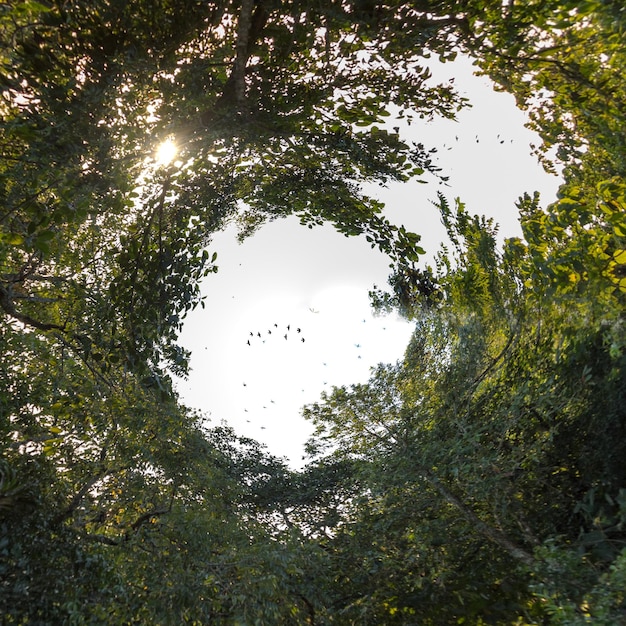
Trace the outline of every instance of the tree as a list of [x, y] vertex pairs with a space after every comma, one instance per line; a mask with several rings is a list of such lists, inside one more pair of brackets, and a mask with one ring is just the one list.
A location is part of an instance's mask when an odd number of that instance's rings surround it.
[[[623, 338], [623, 332], [572, 314], [572, 300], [565, 311], [560, 300], [545, 300], [535, 282], [528, 291], [525, 272], [532, 259], [519, 254], [518, 242], [510, 241], [504, 253], [497, 253], [494, 227], [466, 214], [462, 205], [454, 209], [442, 207], [457, 252], [455, 265], [438, 279], [446, 296], [437, 309], [422, 310], [404, 360], [394, 366], [378, 366], [367, 384], [338, 388], [305, 410], [318, 428], [310, 449], [342, 463], [353, 462], [360, 488], [343, 523], [338, 525], [332, 543], [341, 590], [336, 600], [348, 623], [452, 623], [462, 619], [475, 623], [515, 623], [516, 619], [534, 623], [551, 612], [564, 616], [579, 611], [611, 621], [619, 620], [621, 596], [601, 586], [599, 575], [609, 578], [609, 567], [615, 558], [614, 576], [621, 576], [619, 556], [623, 549], [623, 401], [626, 390], [623, 353], [607, 343], [607, 337]], [[587, 311], [586, 297], [579, 302], [580, 312]], [[596, 594], [596, 606], [585, 605]]]
[[[185, 313], [200, 302], [199, 280], [216, 269], [216, 254], [207, 250], [212, 234], [236, 217], [247, 235], [265, 220], [295, 213], [309, 226], [329, 220], [347, 235], [364, 234], [393, 259], [418, 257], [417, 239], [381, 218], [381, 206], [358, 191], [362, 180], [404, 179], [437, 169], [425, 147], [408, 145], [381, 125], [392, 103], [419, 114], [452, 116], [462, 101], [448, 86], [427, 86], [428, 72], [414, 53], [438, 32], [451, 37], [453, 22], [433, 20], [429, 32], [407, 27], [402, 43], [390, 32], [408, 21], [406, 5], [387, 13], [390, 31], [378, 29], [380, 15], [356, 4], [319, 7], [304, 4], [174, 2], [37, 2], [29, 0], [0, 7], [0, 194], [0, 253], [2, 482], [2, 614], [18, 623], [83, 621], [99, 623], [264, 620], [272, 623], [300, 613], [311, 620], [310, 587], [294, 578], [302, 552], [279, 544], [261, 523], [262, 513], [244, 514], [268, 465], [278, 478], [286, 471], [251, 444], [219, 430], [206, 432], [200, 418], [178, 404], [168, 373], [185, 374], [187, 356], [175, 343]], [[153, 157], [158, 144], [173, 135], [180, 161], [161, 165]]]
[[482, 69], [503, 88], [514, 94], [520, 107], [528, 110], [530, 119], [529, 126], [541, 135], [544, 144], [536, 149], [548, 168], [563, 167], [568, 188], [593, 195], [596, 184], [616, 176], [624, 177], [623, 153], [624, 85], [620, 69], [623, 65], [624, 49], [621, 36], [625, 19], [621, 3], [608, 0], [574, 2], [557, 0], [549, 3], [510, 3], [500, 24], [495, 25], [490, 41], [482, 40], [473, 44], [481, 49], [477, 56]]

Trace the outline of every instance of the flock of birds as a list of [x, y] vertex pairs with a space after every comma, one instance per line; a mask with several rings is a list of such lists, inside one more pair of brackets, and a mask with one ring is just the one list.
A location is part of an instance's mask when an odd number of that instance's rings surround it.
[[[254, 342], [260, 339], [263, 345], [272, 334], [277, 337], [282, 334], [282, 329], [279, 329], [278, 324], [274, 323], [274, 329], [269, 329], [263, 332], [259, 331], [250, 331], [247, 341], [247, 346], [252, 346]], [[304, 344], [305, 338], [301, 334], [301, 328], [297, 327], [295, 330], [300, 341]], [[291, 325], [289, 323], [286, 327], [286, 331], [283, 336], [285, 340], [288, 340], [291, 329]]]
[[[316, 377], [323, 390], [336, 383], [335, 378], [342, 373], [332, 358], [327, 361], [311, 359], [320, 340], [314, 328], [309, 328], [306, 334], [300, 326], [290, 323], [272, 323], [268, 320], [267, 326], [252, 330], [248, 329], [242, 341], [249, 348], [266, 345], [266, 349], [278, 349], [282, 346], [306, 345], [307, 355], [302, 357], [306, 362], [306, 367], [311, 369], [304, 380], [291, 384], [291, 391], [298, 391], [303, 400], [309, 396], [316, 397], [316, 392], [310, 385]], [[281, 424], [280, 429], [285, 435], [284, 421], [279, 420], [279, 416], [288, 402], [280, 394], [286, 387], [271, 390], [268, 384], [255, 379], [250, 378], [240, 382], [243, 393], [238, 399], [241, 422], [253, 423], [262, 431], [273, 430], [267, 426]], [[454, 144], [466, 141], [478, 143], [493, 143], [498, 144], [513, 143], [513, 139], [499, 135], [487, 138], [475, 134], [468, 137], [453, 136], [452, 141], [443, 145], [443, 149], [451, 150]], [[363, 344], [354, 342], [355, 336], [351, 340], [355, 352], [344, 352], [349, 346], [350, 339], [346, 336], [346, 343], [340, 348], [339, 344], [343, 344], [341, 338], [335, 348], [352, 359], [359, 360], [362, 365], [371, 358], [368, 349], [361, 349]], [[273, 369], [270, 355], [266, 353], [263, 359], [264, 366]], [[291, 358], [296, 360], [290, 361], [292, 370], [299, 368], [295, 354]], [[257, 420], [262, 414], [264, 423], [258, 425]], [[310, 308], [310, 312], [316, 314], [320, 311]], [[362, 319], [363, 326], [367, 323], [367, 319]], [[250, 356], [256, 354], [256, 350], [252, 350]], [[301, 383], [307, 387], [300, 389]], [[388, 328], [380, 327], [384, 332]], [[370, 342], [365, 341], [368, 347]]]
[[[285, 326], [274, 323], [272, 328], [261, 331], [262, 330], [249, 331], [246, 341], [246, 345], [250, 347], [256, 344], [265, 344], [273, 338], [277, 339], [281, 338], [287, 341], [291, 338], [304, 344], [306, 340], [302, 333], [302, 328], [288, 324]], [[266, 410], [277, 404], [273, 398], [260, 406]], [[362, 347], [361, 343], [353, 343], [355, 349], [360, 352]], [[242, 386], [247, 389], [249, 394], [249, 386], [247, 382], [242, 382]], [[327, 361], [320, 364], [325, 368], [329, 365]], [[362, 354], [357, 354], [357, 359], [362, 359]], [[248, 408], [243, 408], [244, 413], [249, 413]], [[260, 430], [265, 430], [266, 426], [260, 426]], [[328, 385], [328, 381], [324, 380], [323, 385]], [[363, 318], [362, 322], [365, 324], [367, 320]], [[250, 423], [250, 419], [246, 419], [246, 423]], [[301, 392], [305, 393], [304, 387]], [[387, 330], [384, 326], [382, 330]], [[317, 313], [314, 309], [312, 312]]]
[[[499, 133], [496, 137], [496, 141], [501, 145], [505, 143], [507, 139], [503, 138]], [[442, 147], [448, 150], [452, 150], [453, 146], [444, 143]], [[475, 135], [474, 139], [475, 143], [480, 144], [480, 139], [479, 135]], [[460, 139], [458, 135], [455, 135], [454, 140], [458, 143]], [[510, 139], [508, 141], [512, 144], [514, 140]]]

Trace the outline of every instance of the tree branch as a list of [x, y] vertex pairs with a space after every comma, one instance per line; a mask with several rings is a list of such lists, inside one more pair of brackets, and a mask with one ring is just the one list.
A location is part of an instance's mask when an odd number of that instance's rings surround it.
[[[87, 481], [73, 497], [67, 507], [53, 519], [54, 525], [62, 522], [69, 518], [78, 507], [86, 493], [102, 478], [108, 473], [105, 467], [102, 470], [98, 472]], [[101, 459], [105, 453], [106, 448], [103, 448], [101, 455]]]
[[223, 110], [233, 105], [238, 112], [242, 111], [245, 99], [245, 78], [247, 64], [254, 46], [264, 29], [269, 15], [260, 1], [255, 7], [255, 0], [242, 0], [237, 29], [237, 35], [235, 45], [235, 57], [232, 70], [220, 96], [212, 109], [205, 111], [199, 116], [203, 126], [209, 126], [217, 117], [217, 111]]
[[131, 529], [136, 532], [140, 527], [151, 519], [151, 518], [166, 514], [171, 511], [169, 506], [165, 508], [157, 508], [147, 512], [138, 517], [131, 525]]
[[102, 544], [112, 546], [120, 546], [120, 541], [112, 538], [105, 535], [88, 533], [81, 533], [81, 537], [88, 541]]
[[249, 55], [249, 48], [254, 0], [242, 0], [241, 9], [238, 22], [236, 48], [236, 56], [234, 64], [229, 80], [232, 84], [232, 95], [235, 103], [239, 109], [243, 103], [245, 95], [245, 71]]
[[0, 308], [9, 316], [19, 321], [23, 324], [43, 331], [56, 330], [65, 331], [65, 327], [57, 324], [42, 322], [33, 318], [26, 314], [19, 312], [15, 307], [12, 297], [12, 290], [0, 284]]
[[436, 477], [428, 471], [424, 471], [423, 476], [428, 483], [437, 490], [442, 497], [450, 504], [455, 507], [476, 530], [489, 540], [502, 548], [517, 560], [522, 562], [528, 566], [532, 566], [535, 562], [533, 556], [508, 538], [503, 532], [489, 525], [479, 518], [473, 510], [459, 498], [455, 495]]

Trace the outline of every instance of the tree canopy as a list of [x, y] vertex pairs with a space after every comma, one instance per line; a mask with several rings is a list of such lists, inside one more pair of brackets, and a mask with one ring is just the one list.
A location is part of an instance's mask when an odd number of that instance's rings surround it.
[[[618, 0], [500, 2], [496, 0], [377, 2], [102, 0], [91, 2], [25, 0], [0, 5], [0, 605], [6, 623], [25, 624], [408, 624], [615, 624], [624, 622], [626, 569], [625, 352], [626, 234], [624, 36], [626, 13]], [[169, 377], [186, 373], [188, 355], [176, 343], [186, 313], [198, 305], [213, 306], [210, 291], [203, 300], [199, 284], [218, 268], [211, 236], [235, 220], [246, 238], [268, 220], [296, 214], [304, 227], [330, 223], [347, 236], [362, 236], [390, 257], [390, 291], [373, 293], [375, 306], [400, 312], [416, 325], [403, 360], [375, 368], [368, 383], [334, 389], [303, 411], [316, 427], [306, 468], [296, 473], [257, 444], [224, 427], [212, 427], [179, 401]], [[481, 71], [515, 96], [544, 142], [536, 150], [548, 168], [562, 167], [564, 181], [558, 202], [546, 207], [532, 190], [517, 203], [524, 237], [496, 244], [496, 224], [468, 213], [460, 199], [434, 197], [451, 241], [433, 268], [420, 265], [420, 236], [386, 220], [380, 203], [362, 193], [361, 184], [433, 175], [446, 179], [433, 146], [406, 143], [390, 122], [395, 118], [452, 118], [466, 102], [450, 84], [434, 84], [428, 59], [451, 60], [460, 52], [472, 55]], [[178, 148], [172, 163], [158, 161], [157, 147], [169, 138]]]

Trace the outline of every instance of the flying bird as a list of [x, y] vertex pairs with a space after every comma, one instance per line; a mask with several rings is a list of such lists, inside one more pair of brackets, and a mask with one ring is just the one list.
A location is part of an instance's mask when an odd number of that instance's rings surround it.
[[302, 331], [300, 330], [302, 329], [298, 328], [296, 329], [297, 333], [299, 333]]
[[260, 338], [261, 337], [261, 333], [259, 332], [257, 332], [257, 336]]
[[288, 337], [286, 333], [284, 336], [285, 341], [286, 340], [287, 340]]
[[251, 344], [249, 340], [247, 340], [247, 345], [250, 346], [251, 346]]
[[304, 342], [305, 342], [305, 338], [302, 338], [301, 341]]
[[287, 329], [289, 332], [290, 328], [290, 325], [287, 325]]

